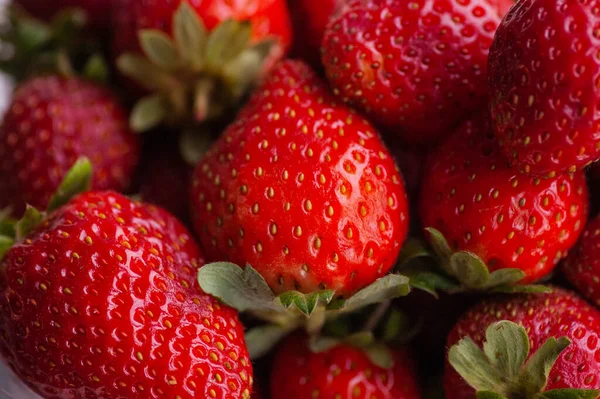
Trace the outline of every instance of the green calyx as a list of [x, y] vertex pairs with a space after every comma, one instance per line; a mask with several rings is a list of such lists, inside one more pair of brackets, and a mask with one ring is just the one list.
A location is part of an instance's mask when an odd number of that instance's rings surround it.
[[347, 299], [336, 298], [334, 290], [323, 290], [306, 294], [296, 291], [288, 291], [276, 296], [265, 280], [255, 269], [248, 265], [243, 268], [229, 262], [218, 262], [203, 266], [198, 272], [198, 281], [202, 290], [241, 312], [246, 312], [269, 323], [269, 325], [250, 331], [246, 337], [251, 355], [257, 357], [263, 354], [291, 331], [302, 327], [311, 335], [317, 335], [327, 321], [342, 314], [353, 312], [364, 307], [407, 295], [410, 290], [408, 277], [396, 274], [388, 275], [377, 280]]
[[251, 45], [251, 27], [250, 22], [224, 21], [209, 33], [193, 8], [185, 0], [174, 14], [172, 37], [159, 30], [142, 30], [139, 34], [139, 39], [144, 55], [127, 53], [118, 58], [117, 65], [121, 72], [152, 93], [138, 102], [134, 108], [131, 117], [131, 124], [134, 131], [143, 132], [164, 123], [178, 124], [194, 122], [202, 122], [220, 117], [226, 111], [237, 105], [262, 74], [264, 62], [271, 53], [274, 43], [268, 40]]
[[50, 201], [46, 211], [40, 211], [34, 207], [27, 205], [24, 215], [19, 220], [15, 220], [10, 217], [10, 209], [0, 211], [0, 262], [6, 253], [15, 243], [23, 240], [39, 225], [43, 222], [49, 214], [65, 204], [74, 196], [79, 193], [89, 190], [92, 174], [92, 167], [90, 162], [87, 158], [81, 157], [69, 170]]
[[596, 390], [572, 389], [562, 389], [545, 391], [547, 385], [550, 372], [559, 356], [570, 343], [569, 339], [565, 337], [557, 338], [549, 338], [535, 353], [530, 356], [530, 340], [524, 327], [515, 323], [506, 320], [490, 325], [486, 331], [486, 340], [482, 349], [469, 338], [464, 338], [449, 350], [448, 359], [453, 368], [476, 390], [478, 399], [532, 399], [557, 398], [572, 399], [595, 399], [600, 395], [600, 391]]
[[[407, 268], [406, 274], [411, 277], [411, 285], [415, 288], [422, 289], [435, 295], [436, 289], [452, 293], [456, 292], [475, 291], [510, 293], [539, 293], [552, 291], [547, 287], [540, 285], [523, 285], [518, 283], [526, 276], [522, 270], [514, 268], [500, 269], [491, 273], [483, 260], [474, 253], [466, 251], [454, 251], [440, 231], [430, 227], [425, 229], [426, 235], [429, 242], [429, 249], [417, 241], [409, 242], [403, 250], [399, 263], [403, 267]], [[431, 262], [426, 262], [427, 258], [435, 260], [435, 266], [431, 267]]]
[[66, 76], [78, 75], [94, 81], [102, 83], [108, 79], [108, 67], [104, 59], [100, 55], [100, 46], [83, 33], [86, 25], [86, 16], [84, 11], [76, 8], [62, 10], [49, 24], [34, 18], [16, 6], [12, 6], [9, 10], [9, 27], [0, 37], [3, 43], [7, 44], [11, 50], [5, 57], [0, 60], [0, 70], [14, 77], [18, 80], [24, 80], [29, 76], [47, 73], [56, 73]]

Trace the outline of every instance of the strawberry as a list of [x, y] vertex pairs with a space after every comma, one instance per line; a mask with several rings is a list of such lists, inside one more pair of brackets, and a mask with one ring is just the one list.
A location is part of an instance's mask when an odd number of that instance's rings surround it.
[[112, 45], [115, 55], [119, 55], [118, 64], [120, 71], [152, 94], [139, 102], [134, 112], [134, 129], [144, 131], [164, 121], [181, 124], [194, 120], [202, 122], [224, 116], [231, 107], [237, 105], [256, 81], [266, 74], [273, 64], [287, 53], [291, 43], [291, 23], [285, 0], [262, 0], [251, 2], [232, 2], [224, 0], [150, 0], [141, 2], [137, 0], [115, 0], [115, 33]]
[[552, 178], [541, 179], [521, 174], [510, 168], [497, 145], [491, 132], [488, 114], [484, 112], [465, 122], [453, 135], [431, 154], [428, 160], [421, 194], [420, 211], [423, 226], [432, 227], [440, 232], [450, 244], [453, 250], [466, 251], [479, 257], [492, 272], [502, 269], [519, 269], [523, 283], [536, 281], [550, 273], [576, 242], [587, 220], [589, 210], [588, 191], [584, 175], [580, 173], [569, 175], [560, 174]]
[[326, 27], [331, 17], [338, 12], [346, 1], [342, 0], [291, 0], [289, 3], [293, 24], [294, 38], [293, 55], [301, 58], [309, 62], [312, 67], [320, 71], [322, 67], [320, 53], [320, 48]]
[[580, 293], [600, 307], [600, 214], [590, 221], [583, 233], [580, 241], [574, 251], [570, 253], [562, 265], [562, 269], [567, 279], [578, 289]]
[[51, 1], [29, 0], [16, 0], [15, 3], [22, 7], [33, 16], [49, 21], [60, 12], [69, 9], [78, 8], [84, 11], [88, 20], [87, 22], [91, 27], [99, 29], [109, 29], [110, 23], [111, 10], [114, 0], [55, 0]]
[[122, 191], [127, 188], [139, 157], [139, 139], [129, 130], [125, 111], [110, 91], [93, 83], [74, 78], [64, 78], [56, 76], [36, 77], [25, 82], [17, 89], [0, 131], [0, 193], [0, 208], [11, 206], [15, 215], [21, 215], [26, 203], [45, 209], [51, 195], [56, 189], [67, 171], [80, 156], [87, 156], [92, 160], [95, 170], [92, 187], [96, 189], [112, 189]]
[[0, 265], [0, 351], [11, 368], [36, 392], [47, 398], [220, 398], [249, 398], [252, 387], [252, 369], [244, 341], [243, 329], [236, 312], [200, 290], [196, 281], [197, 268], [203, 264], [203, 257], [187, 230], [172, 215], [161, 209], [131, 200], [113, 192], [89, 192], [73, 199], [53, 213], [6, 253]]
[[[600, 118], [595, 110], [600, 96], [600, 60], [597, 56], [597, 50], [600, 45], [600, 31], [590, 29], [600, 23], [596, 3], [592, 1], [561, 1], [527, 0], [520, 1], [511, 10], [499, 28], [490, 52], [489, 79], [491, 106], [496, 135], [512, 164], [525, 172], [540, 176], [553, 176], [557, 173], [582, 169], [588, 164], [600, 158]], [[565, 43], [570, 43], [569, 48], [560, 47]]]
[[513, 0], [425, 0], [405, 1], [383, 0], [352, 0], [343, 10], [339, 16], [332, 19], [325, 32], [322, 49], [322, 58], [328, 78], [336, 94], [345, 101], [358, 107], [375, 121], [392, 129], [405, 141], [414, 144], [431, 144], [440, 138], [465, 115], [479, 107], [487, 95], [485, 84], [488, 52], [494, 33], [507, 6]]
[[349, 109], [336, 103], [325, 87], [306, 64], [296, 61], [285, 61], [275, 68], [270, 77], [200, 162], [194, 174], [191, 204], [195, 229], [210, 260], [229, 260], [242, 266], [250, 264], [261, 274], [274, 292], [281, 293], [290, 289], [306, 293], [321, 289], [335, 290], [338, 295], [346, 296], [382, 277], [393, 265], [406, 235], [408, 223], [408, 208], [403, 182], [392, 157], [371, 125]]
[[322, 398], [351, 399], [415, 399], [420, 398], [413, 364], [407, 352], [403, 350], [393, 351], [393, 366], [388, 370], [373, 364], [369, 358], [362, 350], [346, 345], [340, 345], [321, 353], [312, 353], [307, 344], [307, 338], [301, 335], [294, 335], [284, 341], [276, 352], [271, 374], [271, 399], [301, 399], [317, 397]]
[[[454, 327], [448, 337], [448, 348], [467, 337], [478, 346], [482, 345], [488, 328], [488, 336], [486, 354], [494, 354], [497, 347], [500, 357], [508, 349], [511, 361], [506, 369], [519, 365], [544, 344], [545, 348], [537, 354], [539, 363], [536, 367], [530, 363], [530, 369], [536, 377], [521, 378], [516, 374], [495, 386], [505, 390], [499, 394], [529, 392], [522, 398], [534, 398], [533, 394], [543, 391], [566, 388], [595, 389], [600, 388], [600, 360], [597, 355], [600, 348], [598, 337], [600, 333], [600, 313], [572, 292], [556, 288], [552, 293], [505, 296], [486, 299], [466, 313]], [[448, 365], [445, 374], [444, 385], [447, 399], [470, 399], [475, 397], [474, 391], [459, 374]], [[513, 337], [504, 343], [505, 349], [499, 348], [497, 339], [490, 339], [489, 328], [496, 322], [503, 319], [521, 325], [525, 330], [514, 330], [514, 325], [503, 323], [507, 328], [505, 332], [516, 332]], [[543, 361], [539, 356], [547, 356], [549, 352], [554, 352], [556, 360], [552, 369], [538, 370]], [[449, 356], [451, 364], [460, 366], [462, 362], [456, 362], [456, 355], [460, 354], [469, 360], [473, 359], [458, 347], [451, 350]], [[478, 370], [484, 373], [493, 374], [479, 362], [471, 365], [473, 370]], [[508, 377], [507, 372], [499, 371], [500, 377]], [[524, 345], [518, 345], [519, 339], [524, 335]], [[539, 374], [544, 375], [544, 384], [540, 384]], [[464, 373], [468, 377], [472, 377], [472, 373]], [[553, 365], [549, 361], [544, 367]]]

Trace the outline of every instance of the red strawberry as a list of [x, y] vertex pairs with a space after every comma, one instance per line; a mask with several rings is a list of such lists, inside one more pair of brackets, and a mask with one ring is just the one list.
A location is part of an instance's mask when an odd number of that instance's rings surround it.
[[203, 262], [199, 249], [185, 228], [172, 216], [159, 208], [135, 202], [112, 192], [92, 192], [78, 196], [53, 214], [22, 241], [8, 250], [0, 266], [0, 351], [13, 370], [32, 388], [46, 398], [192, 398], [249, 398], [252, 387], [252, 370], [237, 313], [199, 290], [196, 280], [197, 269]]
[[[487, 327], [500, 320], [508, 320], [523, 326], [529, 335], [531, 354], [538, 350], [549, 338], [566, 337], [572, 342], [560, 355], [549, 374], [545, 390], [564, 388], [578, 388], [585, 389], [600, 388], [600, 360], [598, 356], [600, 349], [600, 313], [573, 293], [560, 289], [554, 289], [554, 293], [505, 296], [487, 299], [466, 313], [454, 327], [448, 338], [448, 347], [454, 346], [461, 338], [470, 337], [478, 346], [482, 345]], [[474, 390], [448, 365], [445, 374], [445, 390], [447, 399], [474, 399]], [[518, 389], [511, 392], [524, 392]], [[532, 382], [530, 378], [526, 383]]]
[[587, 226], [582, 235], [581, 239], [576, 248], [566, 259], [562, 266], [565, 276], [579, 291], [583, 295], [599, 306], [600, 306], [600, 215], [594, 218]]
[[600, 118], [596, 110], [600, 95], [600, 60], [597, 55], [597, 50], [600, 45], [600, 31], [594, 28], [600, 23], [596, 1], [562, 1], [520, 0], [507, 16], [499, 28], [490, 52], [489, 74], [491, 106], [496, 135], [514, 165], [528, 173], [553, 176], [557, 173], [568, 171], [573, 172], [600, 158]]
[[15, 214], [21, 214], [26, 202], [41, 209], [45, 207], [67, 171], [80, 156], [86, 156], [92, 161], [95, 170], [92, 187], [96, 189], [113, 189], [121, 191], [127, 188], [139, 157], [139, 140], [129, 129], [125, 111], [110, 91], [95, 84], [75, 78], [63, 78], [56, 76], [32, 78], [17, 89], [0, 131], [0, 193], [0, 209], [11, 205]]
[[191, 201], [195, 228], [210, 260], [229, 260], [240, 265], [250, 264], [261, 274], [276, 294], [293, 289], [306, 293], [325, 288], [337, 291], [338, 295], [347, 295], [371, 283], [386, 273], [394, 263], [406, 235], [408, 223], [408, 206], [402, 179], [391, 156], [371, 125], [345, 107], [335, 103], [324, 85], [306, 65], [295, 61], [286, 61], [276, 67], [269, 79], [204, 157], [195, 172]]
[[507, 268], [521, 269], [527, 277], [522, 282], [532, 282], [548, 274], [576, 242], [587, 220], [589, 210], [587, 185], [582, 173], [567, 175], [560, 174], [552, 178], [541, 179], [523, 175], [510, 168], [493, 138], [487, 113], [482, 113], [467, 122], [451, 137], [429, 156], [421, 194], [420, 211], [423, 227], [432, 227], [440, 231], [454, 249], [472, 252], [483, 260], [491, 271]]
[[404, 141], [420, 144], [433, 143], [440, 138], [466, 114], [479, 106], [487, 95], [485, 84], [488, 50], [502, 14], [512, 0], [424, 0], [406, 1], [384, 0], [352, 0], [338, 17], [330, 22], [323, 41], [323, 60], [328, 78], [336, 93], [345, 101], [357, 106], [374, 120], [396, 131]]
[[420, 396], [416, 381], [415, 369], [407, 351], [393, 351], [393, 368], [385, 369], [374, 364], [362, 350], [345, 345], [340, 345], [321, 353], [314, 353], [308, 348], [307, 338], [301, 335], [294, 335], [281, 343], [274, 360], [271, 375], [271, 399], [303, 399], [316, 397], [323, 398], [350, 399], [418, 399]]
[[111, 9], [115, 0], [54, 0], [50, 1], [44, 0], [16, 0], [15, 2], [24, 8], [29, 13], [38, 18], [49, 21], [61, 11], [68, 9], [79, 8], [86, 12], [86, 16], [90, 25], [95, 28], [104, 29], [109, 29], [110, 23]]
[[320, 48], [326, 27], [331, 17], [339, 11], [346, 0], [292, 0], [289, 2], [291, 15], [293, 20], [294, 40], [293, 54], [304, 59], [312, 65], [317, 70], [322, 70]]

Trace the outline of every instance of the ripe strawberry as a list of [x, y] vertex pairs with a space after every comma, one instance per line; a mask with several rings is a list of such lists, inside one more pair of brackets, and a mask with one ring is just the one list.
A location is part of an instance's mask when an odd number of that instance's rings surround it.
[[75, 78], [64, 78], [56, 76], [34, 78], [24, 83], [17, 89], [0, 131], [0, 193], [0, 208], [12, 206], [15, 215], [21, 215], [26, 202], [41, 209], [45, 207], [67, 171], [80, 156], [87, 156], [92, 162], [95, 170], [92, 187], [96, 189], [113, 189], [121, 191], [127, 188], [139, 157], [139, 140], [129, 129], [125, 111], [110, 91], [95, 84]]
[[[555, 287], [554, 293], [504, 296], [485, 300], [466, 313], [454, 327], [447, 340], [449, 348], [465, 337], [470, 337], [480, 347], [484, 340], [486, 330], [492, 323], [505, 319], [521, 325], [528, 331], [531, 348], [530, 354], [536, 351], [551, 337], [557, 338], [566, 336], [572, 343], [561, 353], [549, 374], [545, 390], [564, 388], [578, 388], [585, 389], [600, 388], [600, 363], [597, 354], [600, 349], [598, 338], [600, 331], [600, 313], [575, 294]], [[474, 390], [448, 365], [445, 374], [445, 390], [447, 399], [470, 399], [474, 397]], [[512, 392], [523, 392], [521, 389]]]
[[[600, 31], [588, 29], [600, 23], [596, 2], [590, 1], [563, 1], [525, 0], [517, 3], [499, 28], [490, 52], [489, 74], [491, 107], [496, 135], [514, 165], [527, 173], [552, 176], [561, 172], [578, 170], [600, 157], [600, 121], [595, 108], [600, 98], [600, 60], [597, 56], [597, 49], [600, 44]], [[564, 43], [570, 43], [568, 48], [560, 47]]]
[[111, 9], [115, 0], [55, 0], [51, 1], [29, 0], [16, 0], [15, 2], [32, 15], [43, 20], [49, 21], [61, 11], [66, 9], [79, 8], [86, 12], [87, 22], [90, 26], [99, 29], [109, 29], [110, 23]]
[[321, 353], [314, 353], [308, 348], [307, 339], [301, 335], [294, 335], [281, 343], [274, 360], [271, 375], [271, 399], [302, 399], [314, 397], [344, 399], [415, 399], [420, 398], [413, 363], [406, 351], [393, 351], [393, 367], [387, 370], [374, 364], [362, 350], [345, 345], [340, 345]]
[[54, 213], [23, 240], [7, 252], [0, 266], [0, 351], [11, 368], [35, 391], [47, 398], [205, 398], [249, 398], [252, 387], [252, 370], [237, 313], [199, 290], [196, 280], [197, 269], [203, 262], [199, 249], [183, 225], [164, 210], [132, 201], [118, 194], [107, 192], [89, 192], [74, 199]]
[[384, 0], [352, 0], [339, 16], [331, 20], [323, 40], [322, 57], [328, 78], [336, 93], [345, 101], [357, 106], [375, 121], [397, 131], [404, 141], [419, 144], [431, 144], [440, 138], [466, 114], [479, 107], [487, 95], [485, 84], [488, 52], [494, 33], [507, 6], [513, 0], [426, 0], [406, 1]]
[[239, 265], [250, 264], [264, 277], [273, 291], [280, 293], [291, 289], [306, 293], [325, 288], [337, 291], [338, 296], [350, 294], [383, 276], [393, 265], [406, 235], [408, 223], [408, 206], [402, 179], [391, 156], [371, 125], [345, 107], [335, 103], [325, 86], [305, 64], [295, 61], [285, 61], [275, 68], [268, 80], [205, 156], [195, 171], [192, 193], [192, 216], [197, 232], [210, 260], [229, 260]]
[[584, 231], [580, 241], [575, 249], [566, 259], [562, 266], [566, 278], [578, 289], [580, 293], [599, 306], [600, 304], [600, 215], [594, 218], [588, 225]]
[[320, 49], [326, 27], [331, 17], [339, 11], [346, 0], [292, 0], [289, 2], [292, 19], [294, 35], [294, 46], [292, 51], [295, 56], [300, 57], [310, 63], [311, 66], [317, 70], [322, 70], [320, 53]]
[[541, 179], [523, 175], [510, 168], [493, 138], [487, 113], [482, 113], [465, 122], [450, 138], [431, 154], [427, 165], [421, 194], [420, 213], [424, 227], [432, 227], [440, 231], [454, 249], [472, 252], [483, 260], [491, 271], [507, 268], [518, 268], [527, 275], [523, 282], [535, 281], [548, 274], [576, 242], [587, 220], [589, 210], [587, 185], [582, 173], [567, 175], [560, 174], [552, 178]]

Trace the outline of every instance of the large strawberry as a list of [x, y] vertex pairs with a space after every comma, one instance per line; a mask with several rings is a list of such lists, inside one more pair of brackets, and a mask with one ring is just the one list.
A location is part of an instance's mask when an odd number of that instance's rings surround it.
[[323, 40], [322, 57], [329, 81], [340, 98], [360, 108], [375, 121], [389, 127], [405, 141], [422, 144], [431, 143], [442, 137], [467, 113], [480, 106], [487, 96], [485, 84], [488, 52], [494, 33], [507, 6], [513, 0], [473, 0], [469, 1], [451, 0], [424, 0], [406, 1], [384, 0], [353, 0], [343, 10], [339, 16], [331, 20]]
[[110, 91], [93, 83], [75, 78], [64, 78], [56, 76], [32, 78], [21, 85], [16, 91], [10, 107], [5, 116], [0, 133], [0, 208], [11, 206], [15, 215], [21, 215], [26, 203], [45, 209], [51, 195], [56, 189], [67, 171], [80, 156], [88, 156], [95, 168], [92, 187], [96, 189], [112, 189], [121, 191], [127, 188], [139, 157], [139, 139], [129, 130], [125, 111]]
[[[541, 179], [521, 174], [510, 168], [497, 145], [490, 130], [488, 113], [484, 112], [467, 121], [453, 135], [431, 154], [427, 164], [420, 201], [420, 212], [423, 226], [435, 229], [430, 231], [432, 242], [441, 252], [460, 251], [455, 257], [448, 254], [451, 272], [464, 273], [466, 279], [473, 279], [472, 269], [465, 273], [464, 268], [468, 263], [485, 264], [490, 271], [503, 271], [494, 276], [500, 281], [489, 281], [485, 285], [491, 286], [499, 282], [505, 283], [510, 269], [514, 276], [513, 282], [522, 278], [521, 283], [533, 282], [549, 274], [575, 243], [585, 226], [589, 212], [587, 185], [583, 173], [568, 175], [559, 174], [553, 178]], [[483, 282], [476, 279], [470, 282], [475, 286]]]
[[108, 30], [110, 26], [111, 9], [115, 0], [54, 0], [50, 1], [40, 0], [16, 0], [15, 3], [22, 7], [34, 16], [45, 20], [49, 21], [59, 13], [69, 9], [78, 8], [84, 11], [87, 20], [86, 23], [95, 28]]
[[197, 270], [203, 263], [202, 255], [188, 232], [172, 215], [161, 209], [131, 200], [113, 192], [90, 192], [77, 197], [58, 209], [45, 220], [29, 207], [29, 221], [40, 223], [27, 235], [28, 222], [17, 226], [18, 242], [7, 251], [0, 264], [0, 351], [11, 368], [32, 388], [46, 398], [69, 399], [78, 397], [93, 398], [249, 398], [252, 387], [252, 368], [244, 342], [243, 329], [236, 312], [200, 290], [196, 281]]
[[387, 273], [395, 261], [407, 232], [408, 212], [403, 182], [392, 157], [371, 125], [345, 107], [336, 103], [325, 86], [304, 63], [287, 60], [276, 67], [268, 80], [205, 156], [195, 171], [192, 193], [192, 215], [196, 231], [210, 260], [229, 260], [240, 265], [251, 264], [277, 294], [291, 289], [307, 293], [321, 289], [335, 290], [338, 295], [347, 296]]
[[[182, 123], [194, 120], [203, 121], [221, 116], [240, 101], [257, 80], [266, 74], [272, 65], [286, 53], [291, 43], [291, 25], [285, 0], [261, 0], [249, 2], [233, 2], [222, 0], [116, 0], [113, 48], [116, 55], [121, 55], [118, 61], [119, 67], [124, 74], [152, 93], [140, 101], [134, 112], [133, 126], [138, 130], [145, 130], [164, 121]], [[146, 58], [140, 57], [142, 51]]]
[[579, 291], [583, 295], [589, 299], [594, 303], [600, 306], [600, 216], [596, 216], [588, 225], [583, 233], [580, 241], [574, 251], [569, 254], [562, 266], [565, 276]]
[[418, 399], [420, 396], [416, 381], [415, 369], [407, 351], [393, 351], [391, 368], [387, 369], [375, 365], [362, 350], [343, 344], [319, 353], [312, 352], [308, 345], [308, 339], [302, 335], [294, 335], [281, 343], [276, 353], [271, 374], [271, 399], [337, 398], [335, 399]]
[[[491, 108], [497, 137], [514, 165], [527, 173], [552, 176], [561, 172], [579, 170], [591, 162], [600, 158], [600, 118], [596, 110], [600, 95], [600, 60], [596, 51], [600, 45], [600, 36], [594, 28], [600, 21], [595, 1], [564, 1], [526, 0], [517, 2], [499, 28], [490, 52], [489, 73]], [[570, 43], [567, 49], [563, 43]]]
[[[454, 327], [448, 338], [448, 347], [459, 344], [450, 350], [449, 361], [465, 378], [464, 380], [449, 364], [445, 373], [445, 391], [447, 399], [473, 399], [476, 391], [468, 385], [467, 380], [479, 391], [493, 391], [501, 397], [530, 399], [545, 397], [551, 398], [564, 396], [535, 396], [540, 392], [567, 388], [600, 389], [600, 360], [597, 355], [600, 348], [600, 313], [575, 294], [556, 288], [553, 293], [506, 296], [487, 299], [466, 313]], [[600, 392], [596, 391], [584, 396], [568, 396], [575, 398], [597, 398]], [[485, 341], [485, 354], [479, 349]], [[484, 396], [494, 398], [499, 396]]]

